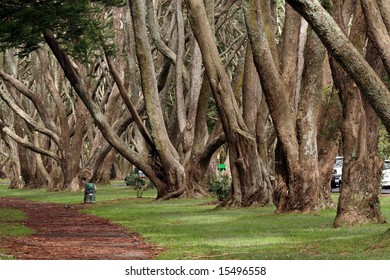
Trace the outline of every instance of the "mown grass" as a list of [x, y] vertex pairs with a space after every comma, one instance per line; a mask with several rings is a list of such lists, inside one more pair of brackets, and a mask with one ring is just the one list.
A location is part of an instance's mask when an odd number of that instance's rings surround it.
[[[0, 208], [0, 239], [4, 237], [28, 235], [32, 233], [32, 230], [26, 227], [22, 223], [22, 221], [26, 220], [25, 214], [21, 211], [10, 208]], [[7, 259], [12, 259], [12, 257], [8, 255], [6, 251], [0, 248], [0, 260]]]
[[[390, 233], [388, 224], [379, 224], [333, 229], [332, 223], [336, 213], [335, 209], [325, 210], [309, 214], [274, 214], [274, 207], [263, 207], [240, 209], [216, 209], [215, 205], [210, 204], [211, 198], [197, 200], [189, 199], [158, 202], [153, 200], [155, 193], [148, 191], [143, 199], [135, 199], [135, 192], [126, 187], [117, 185], [99, 187], [97, 197], [97, 204], [89, 206], [85, 211], [111, 220], [141, 234], [148, 241], [164, 248], [158, 259], [324, 259], [390, 259]], [[82, 199], [82, 193], [52, 193], [41, 190], [28, 191], [22, 190], [9, 190], [0, 185], [0, 196], [14, 196], [23, 197], [34, 200], [67, 203], [80, 203]], [[385, 217], [390, 221], [390, 196], [383, 196], [381, 201], [382, 211]], [[337, 194], [332, 197], [337, 200]]]

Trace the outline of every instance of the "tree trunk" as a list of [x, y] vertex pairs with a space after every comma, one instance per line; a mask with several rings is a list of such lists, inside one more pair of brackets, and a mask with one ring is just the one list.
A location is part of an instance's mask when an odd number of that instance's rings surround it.
[[227, 142], [229, 151], [229, 156], [232, 180], [231, 192], [222, 205], [229, 207], [236, 207], [263, 204], [265, 185], [264, 181], [262, 177], [261, 168], [262, 163], [258, 154], [255, 136], [250, 133], [242, 117], [239, 109], [228, 77], [220, 59], [214, 36], [210, 26], [203, 1], [199, 0], [186, 0], [187, 6], [189, 12], [191, 25], [195, 37], [201, 50], [205, 68], [217, 106], [218, 112], [221, 119]]
[[[381, 171], [383, 162], [380, 158], [377, 151], [379, 124], [379, 120], [367, 101], [353, 82], [337, 65], [333, 66], [335, 83], [340, 91], [340, 96], [343, 106], [343, 113], [344, 121], [342, 126], [343, 148], [343, 152], [344, 158], [343, 163], [342, 184], [337, 213], [334, 223], [335, 227], [365, 223], [372, 223], [385, 222], [380, 210], [379, 198]], [[354, 45], [358, 49], [363, 53], [366, 47], [365, 24], [360, 5], [356, 5], [356, 7], [349, 37]], [[383, 68], [383, 64], [378, 63], [378, 57], [371, 43], [369, 43], [366, 56], [370, 63], [379, 74]]]
[[159, 97], [155, 72], [147, 31], [145, 16], [145, 7], [142, 1], [139, 0], [135, 1], [129, 1], [133, 22], [136, 45], [136, 49], [141, 75], [141, 82], [147, 110], [152, 131], [152, 135], [155, 146], [156, 156], [160, 159], [162, 176], [166, 183], [166, 187], [157, 187], [158, 193], [157, 199], [168, 199], [174, 197], [179, 197], [185, 194], [187, 187], [185, 170], [180, 162], [180, 158], [178, 153], [170, 141], [164, 120]]
[[1, 136], [5, 143], [5, 144], [8, 149], [9, 159], [8, 163], [6, 167], [6, 172], [7, 176], [10, 180], [10, 188], [13, 189], [20, 189], [24, 187], [24, 182], [21, 175], [21, 170], [18, 152], [17, 145], [19, 145], [10, 139], [7, 134], [2, 131], [1, 132]]
[[370, 104], [382, 121], [389, 133], [390, 131], [390, 96], [389, 91], [386, 86], [355, 47], [351, 43], [341, 29], [337, 25], [333, 19], [317, 0], [287, 0], [287, 2], [305, 18], [315, 31], [327, 49], [357, 85], [361, 92], [367, 99]]
[[[299, 102], [297, 106], [297, 79], [296, 75], [298, 68], [297, 52], [299, 43], [298, 39], [299, 33], [295, 32], [294, 42], [289, 51], [286, 60], [291, 61], [294, 57], [291, 53], [295, 54], [295, 63], [290, 64], [284, 63], [282, 68], [289, 80], [282, 78], [279, 69], [279, 65], [271, 51], [267, 38], [266, 27], [262, 21], [263, 15], [259, 0], [249, 0], [245, 7], [245, 18], [248, 32], [252, 47], [254, 60], [273, 122], [279, 142], [276, 151], [276, 159], [278, 163], [275, 168], [276, 178], [273, 199], [278, 212], [301, 211], [311, 211], [323, 206], [326, 202], [320, 201], [319, 176], [317, 141], [319, 106], [321, 90], [324, 86], [323, 75], [325, 51], [320, 45], [316, 36], [310, 35], [305, 48], [305, 72], [302, 79], [302, 87], [300, 91]], [[286, 30], [296, 29], [300, 31], [300, 21], [296, 14], [288, 13], [292, 18], [291, 23]], [[296, 26], [291, 26], [294, 22]]]
[[333, 90], [333, 85], [330, 84], [330, 87], [323, 90], [321, 98], [321, 107], [319, 119], [319, 132], [317, 136], [318, 150], [318, 156], [320, 180], [319, 184], [320, 190], [320, 201], [323, 201], [325, 207], [334, 207], [337, 205], [332, 200], [330, 195], [331, 193], [331, 187], [330, 183], [334, 169], [334, 162], [339, 150], [339, 143], [341, 136], [340, 132], [341, 124], [340, 119], [342, 119], [340, 100]]

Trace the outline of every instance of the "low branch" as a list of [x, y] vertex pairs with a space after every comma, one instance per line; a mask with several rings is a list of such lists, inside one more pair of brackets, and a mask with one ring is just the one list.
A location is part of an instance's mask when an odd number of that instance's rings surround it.
[[44, 105], [40, 100], [39, 97], [21, 82], [12, 76], [6, 73], [2, 70], [0, 68], [0, 76], [4, 81], [9, 83], [17, 90], [23, 95], [27, 97], [34, 105], [38, 112], [42, 120], [46, 127], [54, 133], [58, 133], [56, 125], [52, 122], [48, 114]]
[[390, 132], [390, 93], [386, 86], [364, 58], [348, 39], [344, 33], [335, 22], [331, 16], [321, 5], [317, 0], [286, 0], [296, 11], [302, 15], [311, 26], [330, 53], [353, 80], [359, 88], [361, 92], [367, 99], [384, 124], [388, 132]]
[[115, 82], [117, 85], [121, 96], [126, 105], [130, 112], [141, 134], [149, 145], [154, 149], [155, 149], [155, 145], [147, 129], [144, 125], [142, 120], [128, 95], [128, 93], [125, 88], [122, 81], [117, 72], [113, 64], [112, 58], [111, 56], [106, 54], [106, 57], [109, 69], [113, 77]]
[[52, 131], [40, 125], [34, 120], [17, 105], [12, 99], [12, 97], [7, 94], [6, 91], [0, 90], [0, 97], [13, 111], [30, 125], [37, 131], [49, 137], [60, 147], [61, 147], [60, 139], [57, 134], [56, 134]]
[[4, 124], [2, 120], [0, 120], [0, 129], [11, 138], [16, 142], [24, 147], [29, 149], [35, 152], [40, 154], [45, 155], [53, 159], [60, 165], [62, 165], [62, 161], [60, 157], [59, 157], [54, 153], [41, 148], [36, 146], [27, 140], [19, 136], [8, 127]]

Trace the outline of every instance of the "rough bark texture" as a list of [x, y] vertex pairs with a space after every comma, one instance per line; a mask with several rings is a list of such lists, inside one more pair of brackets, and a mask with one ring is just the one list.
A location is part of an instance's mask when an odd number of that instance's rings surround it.
[[[288, 46], [286, 41], [283, 46], [287, 56], [286, 60], [282, 65], [282, 69], [288, 79], [284, 79], [280, 73], [277, 61], [271, 51], [267, 38], [266, 27], [262, 20], [263, 16], [260, 1], [253, 0], [246, 3], [245, 10], [246, 24], [253, 51], [254, 60], [261, 82], [279, 142], [276, 154], [276, 179], [273, 199], [278, 212], [301, 211], [310, 211], [321, 207], [326, 203], [320, 200], [319, 175], [317, 142], [319, 105], [320, 100], [319, 95], [324, 85], [323, 74], [325, 52], [315, 35], [309, 36], [308, 42], [305, 47], [305, 67], [299, 99], [297, 97], [298, 81], [297, 77], [298, 63], [297, 55], [299, 43], [300, 20], [296, 14], [290, 11], [290, 24], [286, 27], [284, 36], [292, 41], [292, 46]], [[295, 31], [291, 34], [286, 34], [291, 30]]]
[[186, 1], [189, 12], [192, 29], [197, 40], [202, 53], [205, 68], [217, 106], [218, 112], [221, 119], [229, 151], [229, 156], [232, 180], [232, 185], [230, 194], [224, 202], [224, 206], [228, 207], [247, 206], [263, 203], [264, 180], [261, 176], [261, 163], [260, 158], [257, 153], [257, 147], [254, 136], [249, 131], [242, 117], [239, 109], [228, 77], [220, 59], [218, 51], [210, 25], [204, 23], [208, 22], [205, 7], [203, 1], [198, 0]]
[[333, 19], [317, 0], [310, 1], [308, 0], [287, 0], [287, 2], [305, 18], [315, 31], [327, 49], [357, 85], [361, 92], [367, 99], [384, 124], [388, 132], [390, 132], [390, 95], [388, 90], [380, 78], [370, 66], [364, 58], [348, 39], [341, 29], [337, 25]]
[[156, 175], [155, 171], [148, 163], [146, 159], [139, 155], [127, 146], [119, 137], [107, 121], [97, 104], [92, 99], [88, 91], [79, 75], [74, 68], [69, 58], [60, 47], [53, 33], [49, 30], [45, 32], [45, 39], [62, 68], [67, 78], [86, 107], [94, 119], [96, 124], [108, 142], [123, 156], [142, 170], [154, 183], [158, 188], [165, 184]]
[[[367, 27], [369, 33], [369, 37], [376, 47], [380, 57], [381, 57], [387, 73], [390, 73], [390, 36], [384, 20], [381, 13], [377, 0], [361, 0], [361, 3], [366, 21]], [[382, 5], [385, 13], [386, 11], [385, 7]]]
[[145, 16], [145, 7], [142, 1], [129, 1], [132, 15], [135, 35], [137, 56], [141, 71], [141, 82], [150, 124], [151, 125], [152, 135], [158, 155], [161, 161], [162, 167], [162, 171], [166, 174], [161, 174], [166, 182], [167, 186], [163, 189], [158, 189], [158, 198], [165, 199], [174, 197], [178, 197], [184, 194], [186, 190], [186, 176], [184, 168], [180, 162], [180, 158], [178, 153], [170, 141], [164, 120], [158, 91], [154, 65], [151, 53], [151, 47], [148, 40], [147, 30]]
[[[344, 154], [342, 184], [337, 213], [334, 223], [335, 227], [373, 222], [376, 223], [385, 221], [380, 210], [379, 198], [380, 186], [380, 178], [382, 163], [377, 151], [379, 124], [379, 120], [364, 96], [360, 92], [354, 83], [337, 65], [333, 65], [334, 77], [336, 85], [340, 91], [340, 96], [343, 106], [343, 123], [342, 127], [343, 147], [343, 156]], [[351, 29], [349, 37], [356, 48], [363, 53], [366, 48], [365, 24], [360, 5], [356, 5]], [[374, 51], [373, 45], [369, 43], [366, 55], [367, 59], [376, 71], [380, 73], [383, 67]]]

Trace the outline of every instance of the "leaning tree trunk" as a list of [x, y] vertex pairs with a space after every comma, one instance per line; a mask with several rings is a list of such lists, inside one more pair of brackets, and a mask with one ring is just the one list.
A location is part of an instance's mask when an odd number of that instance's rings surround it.
[[169, 199], [175, 197], [185, 196], [187, 188], [185, 170], [180, 161], [179, 155], [177, 151], [170, 141], [164, 119], [159, 96], [153, 60], [151, 53], [151, 48], [148, 37], [145, 15], [145, 6], [143, 1], [137, 0], [133, 1], [129, 1], [133, 23], [135, 37], [137, 57], [141, 74], [141, 83], [143, 92], [154, 144], [154, 153], [155, 163], [159, 163], [159, 171], [160, 175], [166, 184], [164, 185], [156, 186], [158, 192], [157, 199]]
[[208, 20], [204, 4], [202, 0], [188, 0], [186, 1], [189, 12], [192, 30], [201, 50], [206, 71], [217, 106], [217, 109], [222, 123], [228, 147], [232, 181], [230, 194], [222, 204], [226, 207], [233, 207], [248, 206], [261, 203], [264, 196], [265, 184], [261, 172], [261, 167], [262, 163], [258, 154], [255, 136], [251, 134], [246, 125], [236, 102], [234, 94], [228, 77], [220, 58], [213, 33]]
[[[313, 34], [309, 36], [306, 47], [305, 67], [300, 94], [300, 101], [298, 106], [295, 92], [298, 85], [291, 76], [296, 75], [297, 69], [297, 64], [290, 65], [286, 64], [283, 69], [286, 76], [282, 78], [277, 61], [272, 53], [263, 19], [262, 9], [259, 0], [250, 0], [246, 2], [245, 13], [247, 28], [252, 47], [254, 61], [257, 69], [279, 142], [276, 151], [276, 159], [278, 163], [275, 169], [276, 173], [275, 188], [273, 198], [278, 212], [303, 211], [311, 211], [321, 207], [320, 196], [317, 142], [319, 105], [319, 95], [323, 86], [323, 71], [325, 51], [321, 47], [317, 38]], [[290, 14], [296, 29], [300, 28], [300, 20], [294, 14]], [[294, 46], [298, 45], [297, 38], [300, 34], [295, 33], [295, 42]], [[296, 57], [298, 48], [294, 48]], [[285, 82], [287, 76], [291, 81]], [[295, 56], [289, 55], [291, 59]]]
[[[335, 82], [340, 91], [340, 97], [342, 101], [344, 121], [342, 126], [343, 148], [343, 156], [344, 154], [342, 184], [337, 213], [334, 223], [335, 227], [346, 225], [352, 225], [372, 222], [376, 223], [384, 221], [380, 208], [379, 200], [381, 167], [383, 163], [377, 151], [379, 124], [379, 119], [365, 98], [347, 75], [336, 65], [333, 67], [334, 71]], [[362, 53], [366, 47], [366, 37], [360, 34], [365, 34], [365, 24], [360, 5], [356, 5], [350, 36], [352, 42]], [[371, 66], [379, 73], [383, 70], [383, 63], [381, 65], [373, 45], [369, 42], [366, 57]]]
[[370, 66], [364, 58], [348, 39], [347, 37], [329, 14], [321, 5], [317, 0], [286, 0], [289, 4], [305, 18], [315, 31], [330, 53], [340, 65], [348, 74], [355, 83], [382, 121], [389, 133], [390, 131], [390, 97], [388, 89], [381, 79]]

